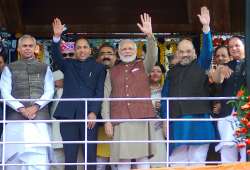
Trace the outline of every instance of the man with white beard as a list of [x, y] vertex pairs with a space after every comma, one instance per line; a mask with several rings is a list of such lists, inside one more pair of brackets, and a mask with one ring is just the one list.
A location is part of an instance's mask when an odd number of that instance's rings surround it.
[[[156, 41], [152, 33], [151, 18], [148, 14], [141, 15], [141, 24], [137, 24], [141, 31], [147, 35], [147, 53], [145, 59], [143, 60], [136, 59], [137, 49], [136, 43], [128, 39], [120, 41], [118, 51], [121, 62], [110, 69], [110, 76], [108, 73], [106, 79], [106, 84], [109, 84], [109, 96], [113, 98], [134, 98], [143, 97], [150, 98], [150, 88], [147, 74], [149, 74], [157, 59], [157, 55], [158, 51]], [[154, 118], [155, 114], [153, 112], [152, 101], [131, 101], [114, 101], [110, 102], [110, 113], [107, 109], [105, 118], [118, 119], [137, 119]], [[144, 169], [150, 168], [150, 165], [143, 162], [148, 162], [148, 157], [152, 155], [151, 143], [113, 143], [111, 146], [111, 161], [127, 162], [131, 162], [132, 158], [143, 164], [137, 164], [137, 168]], [[113, 136], [113, 140], [117, 141], [130, 140], [150, 140], [150, 126], [149, 122], [118, 122], [105, 129], [108, 136]], [[132, 169], [130, 164], [118, 164], [118, 170]], [[106, 106], [109, 107], [109, 101]]]

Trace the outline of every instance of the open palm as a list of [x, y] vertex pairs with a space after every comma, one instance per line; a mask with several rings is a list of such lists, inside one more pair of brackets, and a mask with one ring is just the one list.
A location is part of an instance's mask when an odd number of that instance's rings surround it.
[[147, 35], [151, 35], [152, 34], [152, 30], [151, 17], [150, 18], [149, 14], [145, 13], [141, 15], [140, 16], [141, 20], [141, 24], [139, 23], [137, 23], [137, 25], [141, 31]]
[[52, 24], [54, 36], [56, 37], [60, 37], [64, 29], [64, 25], [62, 25], [61, 20], [59, 18], [55, 18]]
[[210, 15], [209, 11], [207, 7], [202, 7], [201, 10], [201, 14], [198, 14], [199, 19], [202, 25], [209, 25], [210, 23]]

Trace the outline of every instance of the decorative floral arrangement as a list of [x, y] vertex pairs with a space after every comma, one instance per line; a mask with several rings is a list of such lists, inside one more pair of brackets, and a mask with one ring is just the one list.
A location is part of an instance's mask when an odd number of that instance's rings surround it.
[[[236, 128], [235, 133], [237, 145], [238, 148], [242, 148], [248, 146], [250, 146], [250, 94], [246, 87], [242, 87], [237, 93], [238, 100], [234, 100], [227, 102], [230, 103], [235, 109], [235, 113], [234, 111], [232, 115], [235, 116], [238, 120], [236, 124], [237, 126], [237, 130]], [[248, 149], [246, 154], [250, 154], [250, 149]]]

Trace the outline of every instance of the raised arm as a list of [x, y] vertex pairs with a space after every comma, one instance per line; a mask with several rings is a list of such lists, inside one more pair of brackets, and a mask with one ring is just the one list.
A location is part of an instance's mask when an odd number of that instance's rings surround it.
[[203, 27], [202, 28], [203, 34], [203, 38], [201, 50], [200, 54], [198, 58], [198, 63], [203, 69], [208, 70], [210, 67], [212, 58], [213, 50], [212, 38], [210, 30], [210, 16], [209, 11], [206, 6], [201, 8], [201, 13], [197, 15]]
[[158, 54], [158, 50], [156, 41], [152, 31], [151, 17], [146, 13], [145, 13], [140, 16], [141, 18], [141, 24], [139, 23], [137, 23], [137, 25], [141, 31], [142, 32], [147, 35], [147, 50], [144, 62], [145, 69], [147, 74], [149, 74], [150, 73], [152, 68], [155, 64], [157, 60]]
[[[169, 81], [169, 80], [167, 76], [166, 76], [162, 90], [161, 95], [163, 97], [168, 97], [169, 89], [169, 84], [170, 86]], [[161, 100], [161, 107], [160, 109], [162, 118], [166, 118], [167, 116], [167, 101], [165, 100]]]
[[60, 45], [61, 35], [63, 31], [64, 27], [61, 22], [59, 18], [55, 18], [52, 24], [53, 29], [53, 33], [52, 48], [52, 56], [56, 63], [57, 63], [59, 67], [63, 72], [65, 64], [65, 60], [64, 60], [60, 50]]

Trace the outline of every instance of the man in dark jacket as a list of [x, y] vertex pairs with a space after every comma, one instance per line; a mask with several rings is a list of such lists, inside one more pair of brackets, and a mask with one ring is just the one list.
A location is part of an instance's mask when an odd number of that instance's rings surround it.
[[[200, 55], [198, 58], [193, 44], [190, 40], [186, 39], [181, 40], [178, 44], [176, 54], [174, 59], [175, 66], [169, 71], [165, 80], [162, 92], [162, 96], [167, 97], [209, 97], [208, 88], [208, 76], [205, 71], [210, 67], [212, 52], [212, 39], [209, 26], [210, 22], [210, 18], [209, 11], [206, 7], [202, 7], [199, 17], [200, 21], [203, 26], [203, 43]], [[172, 140], [215, 140], [214, 128], [212, 122], [190, 121], [173, 121], [169, 123], [169, 138]], [[210, 118], [211, 110], [209, 101], [203, 100], [169, 100], [169, 114], [166, 109], [167, 105], [166, 101], [163, 101], [161, 106], [165, 118], [168, 113], [170, 118], [183, 119], [199, 119]], [[184, 143], [170, 143], [170, 149], [171, 153], [169, 158], [171, 162], [180, 162], [178, 163], [171, 163], [171, 166], [182, 166], [203, 165], [207, 155], [209, 144], [204, 142], [200, 142], [194, 143], [186, 142]], [[196, 165], [192, 163], [196, 161]]]
[[[62, 25], [60, 20], [56, 18], [53, 23], [53, 29], [54, 33], [52, 46], [52, 50], [53, 58], [59, 66], [60, 70], [64, 73], [64, 84], [62, 98], [103, 98], [104, 88], [104, 83], [106, 74], [105, 67], [101, 64], [96, 63], [95, 58], [91, 57], [91, 49], [87, 40], [82, 38], [77, 40], [75, 43], [75, 59], [64, 59], [60, 51], [60, 38], [63, 31], [64, 25]], [[101, 101], [92, 101], [88, 102], [86, 107], [83, 101], [76, 101], [72, 102], [66, 101], [64, 102], [59, 102], [58, 106], [53, 116], [58, 119], [84, 119], [86, 114], [87, 114], [88, 120], [96, 120], [96, 114], [100, 112], [101, 106]], [[85, 140], [85, 124], [81, 122], [73, 123], [60, 123], [60, 131], [64, 142], [65, 141], [78, 141]], [[64, 144], [65, 159], [65, 163], [73, 163], [77, 162], [78, 144]], [[88, 141], [95, 141], [97, 138], [96, 134], [97, 132], [95, 122], [87, 122], [87, 135]], [[88, 144], [87, 159], [88, 162], [96, 162], [96, 144]], [[73, 170], [78, 167], [74, 166], [65, 166], [65, 170]], [[88, 169], [95, 169], [96, 166], [88, 166]], [[87, 106], [87, 113], [84, 111]], [[83, 148], [84, 151], [84, 145]]]
[[[213, 81], [217, 83], [221, 83], [221, 92], [220, 96], [224, 97], [235, 96], [240, 87], [246, 85], [246, 74], [245, 53], [244, 44], [240, 37], [231, 37], [229, 40], [228, 47], [229, 53], [233, 60], [224, 65], [218, 66], [214, 73]], [[242, 148], [239, 150], [234, 142], [235, 138], [234, 134], [236, 126], [234, 118], [231, 114], [234, 110], [232, 106], [228, 105], [226, 99], [221, 102], [221, 108], [220, 112], [218, 116], [225, 119], [218, 121], [218, 129], [220, 136], [221, 140], [230, 141], [233, 142], [222, 142], [216, 146], [216, 151], [220, 151], [221, 155], [221, 161], [225, 163], [231, 162], [235, 162], [239, 160], [238, 152], [240, 151], [240, 161], [245, 163], [246, 159], [246, 147]]]

